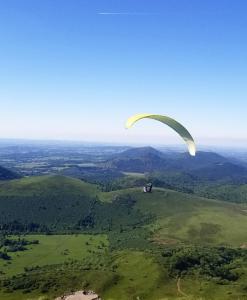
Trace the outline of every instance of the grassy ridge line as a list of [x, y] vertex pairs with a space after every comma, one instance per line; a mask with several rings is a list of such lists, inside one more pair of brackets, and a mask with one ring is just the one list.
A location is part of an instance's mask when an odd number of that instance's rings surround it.
[[168, 190], [158, 189], [154, 193], [143, 196], [136, 194], [137, 200], [136, 208], [142, 210], [151, 211], [158, 217], [153, 229], [155, 236], [164, 241], [173, 239], [184, 242], [217, 245], [226, 245], [238, 247], [246, 243], [247, 238], [246, 234], [247, 230], [247, 214], [240, 205], [222, 202], [217, 200], [212, 200]]
[[[35, 221], [46, 225], [59, 226], [60, 230], [67, 226], [74, 226], [82, 217], [91, 219], [90, 213], [94, 216], [96, 224], [101, 225], [100, 230], [120, 230], [122, 226], [130, 229], [137, 224], [141, 224], [145, 215], [149, 214], [154, 216], [154, 220], [149, 219], [148, 230], [152, 231], [156, 240], [165, 243], [171, 239], [180, 242], [207, 243], [214, 245], [223, 244], [237, 247], [247, 243], [246, 237], [247, 227], [247, 212], [239, 205], [205, 198], [161, 188], [156, 188], [152, 194], [143, 194], [140, 188], [131, 188], [110, 192], [101, 192], [97, 185], [89, 184], [76, 179], [59, 176], [29, 177], [0, 184], [0, 221], [14, 220]], [[92, 203], [96, 198], [99, 204], [92, 212]]]
[[247, 229], [247, 213], [242, 206], [237, 204], [224, 202], [218, 200], [205, 198], [161, 188], [155, 188], [153, 194], [143, 194], [139, 188], [133, 188], [129, 189], [123, 190], [108, 193], [108, 200], [113, 199], [118, 195], [130, 194], [136, 201], [135, 208], [143, 212], [149, 212], [153, 214], [157, 217], [156, 222], [149, 226], [154, 233], [156, 239], [160, 242], [166, 244], [171, 240], [179, 242], [184, 242], [217, 245], [225, 245], [238, 247], [247, 243], [247, 239], [246, 235]]

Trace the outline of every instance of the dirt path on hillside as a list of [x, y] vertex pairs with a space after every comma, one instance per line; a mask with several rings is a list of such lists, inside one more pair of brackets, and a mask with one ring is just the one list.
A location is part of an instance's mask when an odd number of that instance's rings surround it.
[[185, 297], [188, 297], [188, 295], [182, 291], [181, 286], [181, 279], [182, 278], [178, 277], [177, 282], [177, 290], [179, 294]]

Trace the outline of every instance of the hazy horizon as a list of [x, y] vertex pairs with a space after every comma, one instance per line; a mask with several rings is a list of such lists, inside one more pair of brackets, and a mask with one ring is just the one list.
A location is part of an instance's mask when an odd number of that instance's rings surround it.
[[[6, 146], [13, 145], [48, 145], [65, 146], [69, 145], [74, 146], [91, 146], [95, 147], [99, 146], [114, 147], [153, 147], [155, 148], [186, 152], [187, 152], [187, 147], [185, 143], [149, 143], [149, 144], [141, 142], [128, 142], [100, 141], [94, 140], [90, 141], [84, 140], [72, 140], [66, 139], [68, 140], [58, 139], [34, 139], [12, 138], [0, 138], [0, 145]], [[209, 151], [217, 151], [221, 150], [232, 151], [247, 151], [247, 144], [222, 144], [220, 145], [215, 143], [209, 144], [211, 143], [205, 144], [197, 144], [197, 149], [200, 151], [206, 150]]]

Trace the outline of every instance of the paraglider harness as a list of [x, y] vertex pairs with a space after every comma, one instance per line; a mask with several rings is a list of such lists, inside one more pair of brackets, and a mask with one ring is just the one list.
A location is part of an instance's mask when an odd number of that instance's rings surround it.
[[143, 192], [146, 193], [151, 193], [152, 191], [152, 186], [153, 188], [152, 183], [149, 183], [143, 187]]

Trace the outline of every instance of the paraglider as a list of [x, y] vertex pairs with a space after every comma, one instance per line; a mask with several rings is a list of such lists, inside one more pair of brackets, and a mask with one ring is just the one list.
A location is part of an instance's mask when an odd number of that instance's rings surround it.
[[181, 124], [175, 120], [167, 116], [162, 115], [150, 114], [136, 114], [128, 119], [126, 123], [126, 127], [127, 129], [133, 126], [133, 124], [142, 119], [146, 118], [156, 120], [165, 124], [172, 128], [175, 131], [181, 136], [186, 143], [188, 147], [188, 150], [191, 156], [195, 156], [196, 152], [196, 148], [195, 143], [193, 138], [187, 129]]
[[143, 187], [143, 192], [146, 193], [151, 193], [152, 191], [152, 187], [153, 187], [152, 183], [149, 183]]

